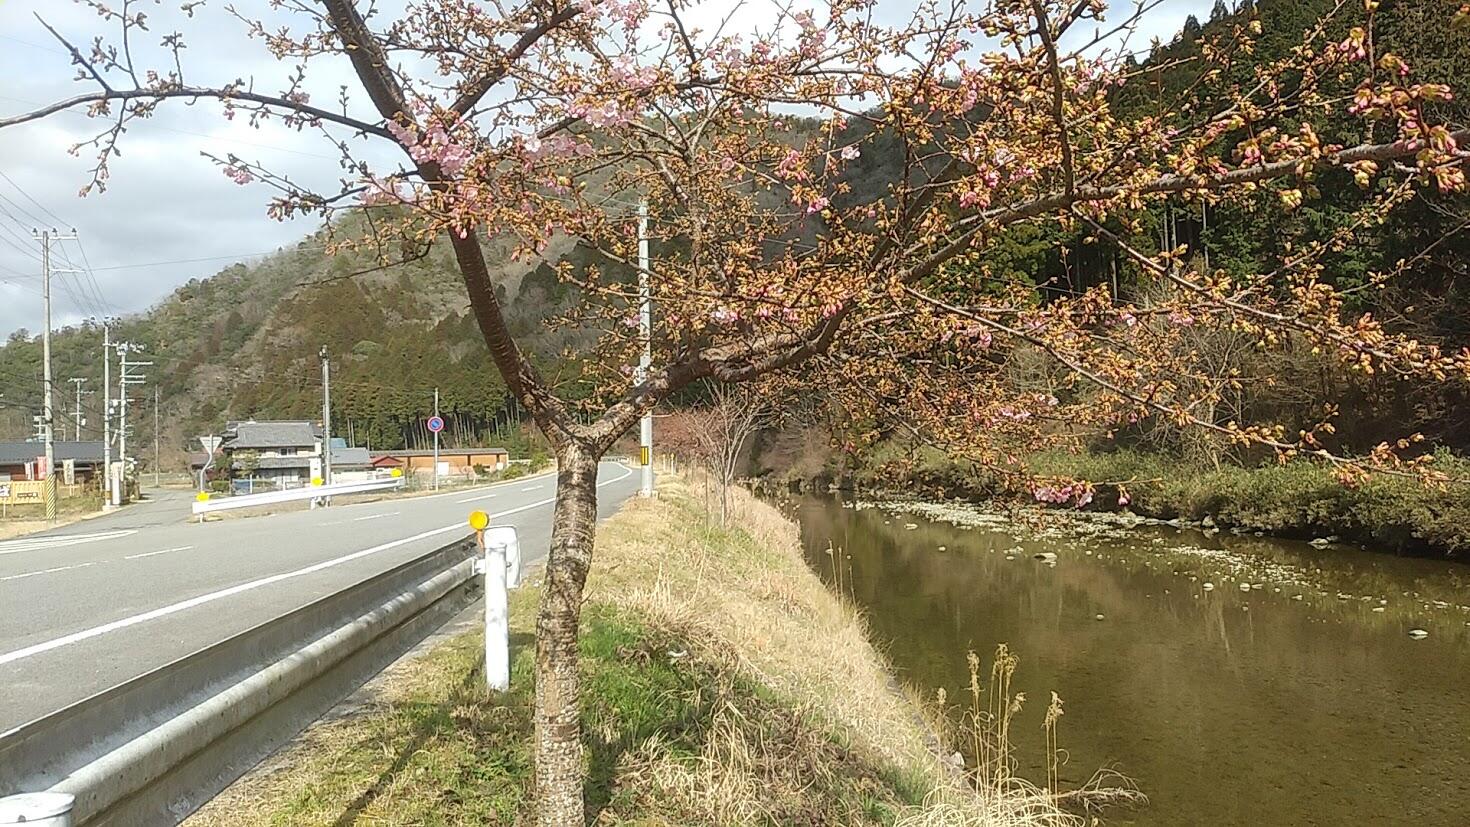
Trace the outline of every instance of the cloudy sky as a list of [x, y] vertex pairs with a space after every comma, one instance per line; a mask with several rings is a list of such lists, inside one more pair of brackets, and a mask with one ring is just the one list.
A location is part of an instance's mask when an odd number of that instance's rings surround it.
[[[77, 192], [88, 180], [95, 152], [84, 146], [76, 157], [68, 154], [70, 146], [94, 137], [98, 123], [76, 110], [0, 131], [0, 336], [22, 327], [34, 332], [42, 325], [39, 246], [31, 236], [32, 228], [76, 229], [81, 242], [60, 242], [56, 263], [91, 271], [56, 276], [54, 319], [59, 326], [99, 314], [123, 314], [144, 310], [188, 279], [205, 277], [236, 261], [252, 260], [301, 238], [314, 229], [310, 219], [281, 223], [267, 218], [263, 210], [270, 193], [261, 186], [237, 186], [200, 152], [240, 155], [304, 181], [331, 187], [338, 177], [337, 157], [317, 134], [299, 134], [273, 124], [257, 129], [221, 118], [218, 104], [172, 101], [146, 122], [134, 121], [121, 145], [122, 157], [112, 159], [107, 191], [80, 199]], [[90, 83], [77, 83], [68, 55], [35, 18], [36, 12], [74, 42], [85, 44], [107, 25], [90, 10], [62, 0], [0, 0], [0, 117], [94, 89]], [[156, 44], [164, 33], [176, 30], [186, 34], [185, 72], [188, 82], [216, 86], [238, 77], [253, 80], [260, 91], [280, 92], [289, 68], [274, 61], [259, 42], [243, 37], [244, 25], [226, 13], [223, 1], [210, 2], [186, 20], [177, 12], [178, 0], [136, 4], [150, 14], [150, 32], [137, 37], [135, 55], [140, 66], [168, 66]], [[1213, 0], [1168, 0], [1148, 18], [1148, 34], [1168, 38], [1190, 13], [1206, 16]], [[339, 86], [352, 80], [344, 62], [315, 64], [306, 86], [315, 101], [334, 101]], [[267, 8], [265, 0], [235, 0], [241, 9]], [[289, 23], [291, 18], [276, 16], [272, 23]]]

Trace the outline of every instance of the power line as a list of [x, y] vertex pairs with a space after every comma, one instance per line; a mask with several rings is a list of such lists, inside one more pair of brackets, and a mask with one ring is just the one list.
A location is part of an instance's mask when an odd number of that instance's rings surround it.
[[[79, 312], [106, 315], [107, 304], [94, 275], [84, 247], [79, 237], [66, 240], [75, 240], [84, 266], [79, 267], [70, 257], [63, 245], [58, 245], [56, 252], [69, 269], [77, 270], [86, 276], [86, 281], [78, 277], [77, 282], [84, 296], [79, 296], [62, 280], [62, 287], [72, 299]], [[0, 178], [10, 184], [17, 192], [49, 218], [62, 225], [70, 225], [67, 221], [48, 208], [0, 169]], [[0, 195], [9, 203], [24, 214], [32, 218], [37, 218], [34, 214], [7, 197]], [[14, 215], [0, 206], [1, 211], [19, 224]], [[47, 223], [38, 219], [37, 224]]]
[[[23, 196], [54, 221], [64, 225], [66, 222], [39, 202], [2, 171], [0, 171], [0, 176], [13, 187]], [[42, 220], [40, 223], [47, 223]]]
[[270, 255], [280, 252], [281, 248], [275, 250], [228, 255], [183, 259], [179, 259], [100, 267], [92, 269], [98, 272], [116, 270], [169, 265], [173, 264], [192, 263], [230, 259], [237, 260], [257, 256]]
[[25, 222], [18, 218], [12, 213], [0, 206], [1, 211], [19, 224], [31, 224], [37, 226], [45, 226], [56, 222], [40, 218], [25, 208], [18, 202], [1, 192], [0, 193], [0, 200], [5, 202], [26, 217]]

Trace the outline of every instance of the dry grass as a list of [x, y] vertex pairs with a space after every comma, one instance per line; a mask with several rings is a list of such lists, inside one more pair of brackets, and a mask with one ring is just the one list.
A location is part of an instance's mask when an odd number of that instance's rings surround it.
[[[905, 825], [1045, 825], [1078, 823], [1079, 819], [1059, 809], [1049, 793], [995, 768], [1010, 766], [1005, 730], [987, 727], [962, 737], [982, 754], [981, 767], [965, 772], [946, 766], [935, 750], [934, 728], [943, 715], [929, 715], [894, 685], [885, 662], [870, 644], [862, 618], [852, 606], [834, 597], [803, 561], [798, 528], [775, 509], [738, 487], [729, 492], [730, 530], [721, 529], [710, 515], [717, 510], [714, 488], [694, 479], [663, 477], [658, 501], [633, 501], [599, 539], [591, 599], [632, 609], [653, 624], [694, 642], [705, 660], [734, 659], [737, 672], [836, 735], [838, 740], [875, 767], [887, 767], [921, 789], [922, 803], [902, 810], [895, 823]], [[753, 823], [746, 817], [770, 791], [752, 795], [748, 746], [724, 738], [722, 753], [703, 757], [681, 782], [686, 788], [712, 792], [708, 799], [722, 802], [716, 824]]]

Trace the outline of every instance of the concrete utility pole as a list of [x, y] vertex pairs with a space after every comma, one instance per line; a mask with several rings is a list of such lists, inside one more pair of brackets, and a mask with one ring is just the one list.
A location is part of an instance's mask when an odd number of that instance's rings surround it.
[[89, 380], [83, 378], [72, 377], [69, 381], [75, 385], [75, 396], [74, 421], [75, 441], [81, 442], [81, 428], [84, 423], [84, 419], [81, 404], [81, 399], [83, 392], [82, 386]]
[[[433, 431], [434, 450], [433, 465], [433, 490], [437, 491], [439, 488], [439, 430]], [[436, 420], [439, 416], [439, 389], [436, 387], [434, 391], [434, 416]]]
[[155, 489], [159, 486], [160, 482], [159, 474], [160, 470], [160, 413], [159, 409], [160, 403], [160, 391], [159, 387], [155, 386], [155, 442], [154, 473], [153, 471]]
[[73, 240], [77, 238], [75, 231], [68, 235], [61, 235], [54, 230], [48, 231], [33, 231], [33, 235], [41, 242], [42, 254], [43, 301], [44, 309], [43, 348], [43, 387], [44, 391], [43, 424], [45, 474], [44, 498], [46, 520], [55, 520], [57, 512], [57, 489], [54, 476], [55, 457], [54, 432], [53, 380], [51, 366], [51, 277], [53, 272], [50, 254], [52, 241]]
[[110, 426], [111, 410], [111, 395], [110, 391], [111, 379], [110, 370], [112, 345], [110, 339], [110, 326], [104, 321], [103, 374], [103, 398], [102, 405], [104, 458], [103, 473], [104, 504], [113, 505], [111, 472], [111, 430]]
[[322, 462], [323, 474], [323, 484], [328, 485], [332, 484], [331, 445], [330, 370], [327, 347], [323, 344], [319, 353], [321, 362], [323, 389], [323, 407], [322, 411], [323, 431], [323, 458]]
[[151, 366], [152, 362], [128, 361], [128, 352], [143, 350], [141, 346], [128, 342], [123, 342], [116, 345], [119, 355], [120, 370], [119, 375], [119, 460], [122, 465], [121, 484], [114, 491], [114, 504], [120, 505], [126, 488], [125, 481], [127, 466], [127, 430], [128, 386], [141, 384], [146, 380], [143, 376], [129, 373], [130, 369]]
[[[648, 212], [647, 199], [639, 201], [638, 216], [638, 254], [639, 258], [640, 334], [643, 346], [636, 378], [637, 383], [646, 382], [651, 366], [651, 292], [649, 280], [649, 269]], [[641, 496], [651, 497], [653, 493], [652, 449], [653, 445], [653, 415], [650, 409], [643, 414], [640, 425]]]

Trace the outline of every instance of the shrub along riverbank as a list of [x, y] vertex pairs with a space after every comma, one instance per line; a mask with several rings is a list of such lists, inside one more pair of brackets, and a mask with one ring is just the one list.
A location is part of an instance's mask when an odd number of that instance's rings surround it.
[[[1145, 517], [1213, 522], [1221, 527], [1301, 539], [1333, 538], [1391, 552], [1470, 556], [1470, 483], [1456, 482], [1428, 487], [1416, 479], [1379, 474], [1358, 485], [1344, 485], [1325, 463], [1303, 460], [1281, 465], [1200, 467], [1157, 454], [1123, 450], [1074, 454], [1057, 452], [1034, 455], [1026, 463], [1035, 477], [1090, 481], [1097, 489], [1087, 509], [1128, 510]], [[857, 488], [912, 491], [919, 488], [946, 496], [1036, 501], [1030, 489], [1016, 481], [952, 459], [935, 450], [901, 451], [895, 446], [881, 446], [842, 482]], [[1434, 467], [1455, 480], [1470, 480], [1470, 461], [1445, 453], [1436, 456]], [[1126, 490], [1129, 501], [1120, 506], [1120, 493]]]
[[[678, 479], [663, 478], [658, 500], [630, 502], [600, 529], [581, 637], [589, 823], [659, 825], [841, 824], [956, 825], [1080, 824], [1055, 808], [1050, 797], [1021, 782], [972, 786], [943, 765], [917, 706], [893, 688], [885, 663], [869, 644], [856, 612], [833, 597], [802, 560], [797, 528], [770, 506], [739, 490], [731, 491], [731, 529], [721, 528], [700, 497]], [[367, 711], [315, 726], [295, 744], [193, 816], [194, 825], [411, 824], [519, 824], [531, 822], [532, 629], [539, 592], [533, 583], [513, 593], [512, 612], [513, 675], [510, 692], [491, 696], [481, 689], [479, 632], [459, 636], [395, 671]]]

